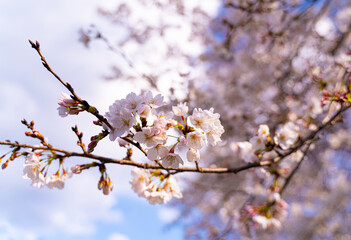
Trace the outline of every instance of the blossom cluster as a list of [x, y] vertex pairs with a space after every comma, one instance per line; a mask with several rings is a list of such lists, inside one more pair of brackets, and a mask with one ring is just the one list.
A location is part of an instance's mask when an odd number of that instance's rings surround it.
[[[199, 108], [195, 108], [192, 115], [187, 116], [189, 109], [186, 103], [180, 103], [176, 106], [172, 106], [172, 111], [167, 112], [157, 111], [161, 106], [165, 105], [164, 98], [159, 94], [155, 96], [149, 91], [145, 93], [138, 95], [133, 92], [127, 95], [125, 99], [115, 101], [109, 108], [109, 112], [105, 113], [108, 121], [114, 129], [110, 129], [110, 140], [113, 141], [120, 137], [127, 137], [134, 140], [145, 147], [148, 160], [160, 162], [164, 168], [170, 167], [174, 169], [178, 168], [180, 164], [185, 164], [180, 155], [175, 152], [179, 149], [187, 148], [187, 160], [190, 162], [196, 161], [200, 159], [200, 150], [208, 143], [213, 146], [220, 142], [220, 138], [224, 131], [219, 119], [220, 115], [214, 112], [213, 107], [209, 110], [203, 110]], [[136, 191], [139, 195], [144, 197], [153, 203], [159, 203], [161, 200], [155, 200], [154, 192], [143, 191], [143, 195]], [[169, 135], [170, 129], [176, 129], [177, 136]], [[176, 183], [169, 176], [166, 186]], [[168, 197], [157, 197], [165, 202], [169, 200]], [[171, 136], [175, 141], [168, 141]], [[131, 181], [133, 185], [139, 181]], [[133, 186], [134, 190], [140, 187]], [[105, 125], [104, 129], [109, 129]], [[135, 176], [137, 170], [134, 173]], [[182, 196], [178, 194], [178, 197]]]
[[300, 135], [300, 130], [298, 126], [292, 122], [288, 122], [283, 125], [280, 125], [276, 131], [273, 140], [270, 135], [270, 131], [268, 126], [263, 124], [259, 126], [257, 134], [252, 137], [249, 141], [240, 142], [236, 142], [232, 144], [232, 149], [246, 162], [253, 162], [258, 160], [264, 153], [269, 152], [273, 150], [275, 146], [282, 150], [286, 150], [294, 146], [298, 139]]
[[[281, 223], [285, 218], [288, 205], [280, 196], [280, 191], [282, 188], [282, 182], [290, 171], [291, 167], [302, 159], [304, 154], [298, 150], [286, 156], [281, 160], [271, 167], [255, 169], [247, 179], [245, 188], [247, 192], [255, 194], [259, 193], [267, 198], [263, 203], [246, 203], [240, 214], [239, 220], [241, 224], [263, 229], [273, 228], [278, 229], [281, 227]], [[292, 122], [288, 122], [278, 126], [273, 137], [271, 137], [270, 130], [268, 125], [260, 125], [256, 134], [249, 141], [239, 142], [232, 143], [232, 149], [240, 158], [249, 163], [273, 159], [281, 154], [285, 151], [295, 146], [300, 138], [300, 130], [299, 126]]]
[[138, 168], [134, 168], [132, 171], [132, 178], [130, 181], [132, 188], [138, 195], [138, 196], [146, 198], [151, 204], [162, 203], [166, 203], [174, 197], [177, 198], [182, 198], [182, 194], [174, 177], [170, 175], [166, 176], [159, 171], [150, 171]]
[[[109, 137], [112, 142], [117, 139], [121, 147], [125, 147], [129, 144], [124, 139], [126, 138], [139, 144], [145, 148], [145, 152], [148, 159], [162, 165], [165, 169], [169, 168], [176, 169], [184, 162], [178, 151], [183, 149], [187, 149], [186, 157], [189, 162], [199, 161], [200, 157], [200, 150], [208, 144], [214, 146], [221, 141], [221, 135], [225, 132], [220, 120], [220, 115], [214, 112], [213, 108], [206, 110], [196, 107], [191, 115], [188, 114], [189, 108], [185, 102], [172, 107], [172, 111], [164, 112], [158, 110], [165, 105], [164, 97], [159, 94], [153, 97], [152, 92], [148, 91], [138, 95], [134, 93], [130, 93], [123, 99], [117, 100], [109, 107], [109, 111], [105, 113], [106, 120], [109, 124], [105, 122], [101, 122], [104, 132], [108, 132]], [[160, 203], [169, 201], [173, 196], [178, 198], [182, 197], [175, 179], [169, 175], [164, 175], [156, 171], [140, 170], [136, 169], [132, 171], [133, 179], [131, 181], [132, 187], [139, 195], [146, 198], [151, 203]], [[61, 94], [58, 111], [60, 116], [64, 117], [70, 115], [77, 114], [84, 109], [80, 107], [79, 103], [66, 94]], [[104, 194], [108, 194], [113, 188], [110, 178], [105, 176], [99, 182], [98, 187]], [[92, 152], [98, 143], [106, 135], [102, 134], [92, 137], [92, 141], [88, 147], [88, 152]], [[71, 171], [79, 173], [81, 169], [76, 167]]]
[[102, 175], [98, 183], [98, 189], [102, 191], [104, 195], [108, 195], [113, 189], [113, 183], [112, 183], [110, 178], [109, 176], [105, 176], [105, 177]]
[[39, 151], [35, 151], [27, 154], [24, 166], [23, 173], [23, 179], [31, 179], [32, 183], [31, 184], [36, 187], [41, 188], [45, 186], [49, 187], [50, 189], [55, 188], [62, 189], [64, 188], [65, 180], [71, 178], [72, 174], [71, 172], [67, 172], [63, 167], [61, 175], [59, 170], [54, 174], [49, 177], [46, 177], [47, 173], [43, 173], [49, 164], [45, 165], [45, 162], [40, 160], [41, 152]]
[[[224, 133], [224, 129], [219, 120], [220, 115], [214, 112], [213, 108], [206, 110], [199, 108], [195, 108], [192, 115], [186, 117], [189, 108], [185, 102], [172, 107], [172, 111], [166, 113], [157, 111], [157, 109], [165, 104], [164, 97], [159, 94], [153, 97], [153, 93], [149, 91], [140, 95], [133, 93], [128, 94], [125, 99], [117, 100], [109, 107], [109, 111], [105, 115], [107, 120], [113, 128], [111, 129], [104, 123], [103, 128], [110, 131], [109, 136], [110, 140], [113, 141], [122, 136], [131, 137], [139, 143], [144, 144], [148, 150], [147, 155], [148, 159], [153, 160], [160, 158], [164, 167], [178, 168], [180, 164], [185, 164], [179, 155], [174, 153], [176, 146], [184, 147], [188, 147], [187, 157], [188, 161], [192, 162], [200, 159], [200, 155], [199, 150], [203, 148], [208, 143], [213, 146], [221, 141], [220, 136]], [[81, 110], [77, 102], [72, 99], [66, 94], [63, 93], [60, 99], [58, 111], [60, 116], [64, 117], [70, 114], [78, 114]], [[166, 131], [174, 127], [178, 128], [181, 136], [177, 137], [177, 142], [171, 146], [166, 146], [167, 141], [169, 136]], [[174, 119], [175, 116], [182, 120], [183, 124]]]
[[[106, 113], [106, 117], [113, 127], [110, 134], [110, 140], [114, 141], [116, 138], [126, 134], [139, 143], [143, 144], [147, 149], [147, 157], [151, 160], [161, 160], [162, 164], [165, 168], [170, 167], [175, 168], [184, 163], [179, 154], [175, 154], [175, 147], [188, 147], [187, 157], [188, 161], [192, 162], [200, 159], [200, 155], [199, 150], [204, 147], [207, 143], [214, 145], [221, 141], [220, 137], [224, 131], [219, 119], [219, 114], [213, 112], [213, 109], [208, 110], [194, 109], [193, 114], [186, 118], [188, 111], [188, 107], [185, 102], [172, 107], [172, 111], [166, 113], [157, 111], [158, 108], [165, 104], [163, 98], [160, 94], [153, 97], [151, 91], [140, 95], [133, 93], [128, 94], [125, 99], [119, 100], [109, 107], [109, 112]], [[176, 137], [176, 143], [166, 147], [169, 136], [167, 131], [175, 127], [179, 129], [180, 136]], [[178, 120], [173, 118], [178, 116]], [[181, 119], [183, 123], [178, 122]]]
[[240, 219], [242, 219], [243, 223], [247, 225], [249, 223], [253, 224], [254, 227], [264, 229], [272, 228], [279, 229], [281, 228], [281, 222], [286, 218], [288, 205], [285, 201], [281, 199], [280, 195], [278, 193], [274, 193], [269, 196], [268, 201], [262, 204], [255, 205], [251, 203], [247, 203], [242, 210], [240, 214]]

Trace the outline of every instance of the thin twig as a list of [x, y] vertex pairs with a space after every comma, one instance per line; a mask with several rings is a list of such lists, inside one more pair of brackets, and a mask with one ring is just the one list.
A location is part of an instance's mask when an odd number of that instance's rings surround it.
[[[282, 194], [291, 181], [292, 179], [299, 169], [302, 163], [306, 158], [307, 152], [308, 152], [310, 147], [313, 142], [314, 141], [310, 141], [309, 143], [308, 141], [306, 148], [303, 152], [303, 155], [301, 159], [298, 163], [285, 180], [285, 181], [279, 192], [282, 196]], [[329, 128], [336, 122], [332, 120], [329, 125], [324, 128], [323, 129], [323, 133], [320, 133], [315, 139], [317, 140], [321, 138], [322, 137], [324, 132], [326, 132], [328, 128]]]
[[147, 153], [141, 146], [138, 142], [135, 142], [130, 139], [127, 137], [121, 137], [121, 139], [122, 139], [136, 147], [146, 156], [147, 156]]
[[93, 25], [91, 28], [95, 29], [96, 32], [95, 39], [99, 39], [103, 41], [106, 45], [108, 49], [109, 50], [114, 53], [120, 55], [122, 58], [128, 65], [138, 76], [147, 80], [151, 86], [152, 87], [156, 90], [158, 90], [158, 87], [156, 81], [158, 79], [156, 79], [151, 75], [139, 72], [136, 67], [133, 63], [128, 57], [126, 53], [120, 48], [117, 47], [113, 45], [109, 39], [103, 35], [97, 27]]
[[72, 99], [78, 101], [83, 107], [83, 109], [97, 117], [99, 120], [106, 124], [106, 126], [110, 128], [112, 130], [114, 129], [110, 123], [108, 122], [106, 118], [99, 114], [99, 111], [94, 107], [88, 104], [87, 100], [82, 100], [76, 93], [71, 85], [67, 82], [65, 83], [52, 69], [41, 52], [40, 45], [38, 41], [35, 42], [37, 43], [33, 43], [30, 39], [29, 42], [31, 44], [32, 48], [36, 50], [40, 57], [43, 65], [57, 80], [67, 88], [72, 95]]
[[[99, 114], [99, 111], [94, 107], [88, 104], [87, 100], [82, 100], [75, 92], [72, 86], [67, 82], [65, 83], [52, 69], [48, 63], [43, 55], [42, 55], [39, 42], [33, 43], [30, 39], [29, 41], [32, 47], [36, 50], [40, 57], [45, 68], [62, 84], [69, 90], [72, 95], [73, 99], [77, 101], [84, 106], [84, 110], [85, 110], [90, 113], [97, 117], [100, 121], [106, 124], [106, 126], [112, 130], [114, 129], [112, 125], [108, 122], [106, 118]], [[125, 137], [122, 137], [122, 139], [128, 142], [136, 147], [146, 156], [147, 154], [145, 150], [141, 147], [139, 143], [136, 143]]]
[[301, 159], [285, 180], [284, 184], [279, 191], [279, 194], [282, 195], [282, 194], [286, 188], [289, 184], [291, 180], [298, 170], [302, 163], [306, 158], [306, 155], [309, 149], [311, 144], [312, 144], [312, 142], [308, 144], [306, 149], [303, 153], [303, 155]]
[[78, 131], [78, 128], [76, 124], [73, 128], [72, 126], [72, 130], [76, 135], [78, 139], [77, 144], [77, 145], [81, 147], [82, 151], [86, 154], [88, 153], [82, 139], [83, 135], [83, 133]]

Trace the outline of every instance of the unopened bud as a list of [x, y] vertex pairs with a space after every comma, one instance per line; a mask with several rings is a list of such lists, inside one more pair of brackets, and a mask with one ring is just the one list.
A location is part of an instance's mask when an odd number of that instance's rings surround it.
[[105, 183], [102, 190], [103, 190], [103, 194], [106, 195], [108, 195], [113, 189], [113, 184], [110, 179], [109, 176], [106, 182], [105, 180]]
[[8, 161], [7, 161], [3, 164], [2, 165], [2, 169], [5, 169], [8, 165]]
[[105, 183], [105, 180], [101, 178], [98, 183], [98, 189], [100, 190], [104, 187]]
[[33, 133], [29, 132], [25, 132], [25, 135], [31, 137], [33, 136]]
[[89, 153], [93, 152], [95, 147], [97, 146], [98, 141], [93, 141], [91, 142], [90, 142], [88, 146], [88, 151], [87, 149], [88, 153]]
[[98, 121], [93, 121], [93, 124], [100, 126], [102, 126], [103, 125], [101, 120], [96, 120]]
[[179, 124], [178, 124], [174, 127], [176, 127], [181, 131], [183, 131], [185, 129], [183, 125]]
[[69, 110], [68, 114], [73, 115], [78, 115], [79, 113], [79, 112], [83, 111], [77, 108], [69, 108]]
[[82, 169], [80, 165], [76, 165], [71, 168], [72, 173], [77, 174], [81, 173], [82, 171]]
[[18, 152], [15, 152], [11, 155], [10, 160], [12, 161], [18, 156]]
[[90, 138], [91, 141], [95, 141], [99, 139], [99, 136], [97, 135], [95, 135]]

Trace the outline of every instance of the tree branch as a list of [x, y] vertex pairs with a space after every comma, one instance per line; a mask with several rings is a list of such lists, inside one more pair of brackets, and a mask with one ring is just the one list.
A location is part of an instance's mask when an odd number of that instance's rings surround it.
[[[85, 152], [81, 153], [73, 152], [57, 148], [50, 145], [46, 146], [36, 146], [25, 144], [21, 144], [17, 142], [6, 141], [4, 142], [0, 141], [0, 145], [7, 145], [13, 147], [28, 148], [34, 150], [39, 150], [53, 151], [64, 154], [64, 157], [80, 157], [94, 159], [99, 161], [102, 163], [112, 163], [116, 164], [133, 166], [146, 169], [157, 169], [162, 170], [173, 171], [173, 174], [183, 172], [215, 173], [217, 174], [232, 173], [236, 174], [245, 170], [253, 168], [268, 166], [274, 165], [298, 150], [307, 143], [308, 146], [318, 139], [319, 139], [322, 134], [317, 138], [314, 137], [324, 129], [334, 124], [337, 117], [338, 117], [345, 111], [351, 107], [351, 105], [348, 106], [343, 107], [328, 121], [317, 128], [317, 130], [313, 131], [296, 146], [280, 156], [270, 160], [255, 162], [244, 165], [239, 167], [223, 168], [200, 168], [199, 166], [193, 167], [180, 167], [175, 169], [173, 168], [165, 168], [161, 165], [157, 165], [145, 163], [140, 163], [128, 160], [124, 160], [105, 157]], [[139, 144], [132, 141], [134, 145]]]

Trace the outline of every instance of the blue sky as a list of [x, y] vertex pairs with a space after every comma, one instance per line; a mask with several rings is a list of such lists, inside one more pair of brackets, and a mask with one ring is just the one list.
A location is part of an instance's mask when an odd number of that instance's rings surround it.
[[[75, 144], [76, 140], [70, 128], [76, 124], [86, 134], [84, 139], [87, 143], [89, 137], [99, 132], [99, 128], [91, 126], [92, 117], [85, 114], [68, 118], [59, 118], [57, 111], [57, 99], [65, 89], [42, 67], [38, 56], [28, 43], [28, 39], [40, 41], [43, 52], [52, 68], [66, 81], [70, 82], [80, 96], [84, 98], [104, 112], [113, 101], [123, 97], [132, 90], [136, 91], [136, 87], [116, 82], [106, 82], [101, 77], [110, 71], [110, 66], [122, 60], [107, 51], [104, 45], [98, 43], [90, 50], [85, 49], [78, 41], [78, 30], [95, 22], [102, 30], [110, 26], [96, 15], [96, 6], [114, 7], [113, 1], [83, 0], [71, 1], [67, 0], [55, 1], [38, 0], [26, 1], [0, 0], [0, 6], [0, 67], [0, 140], [9, 139], [35, 144], [32, 140], [24, 137], [25, 128], [20, 124], [20, 119], [35, 120], [36, 126], [49, 140], [54, 146], [79, 151]], [[99, 174], [95, 169], [75, 176], [67, 182], [64, 190], [37, 189], [30, 186], [30, 181], [22, 179], [23, 158], [11, 163], [6, 170], [0, 172], [0, 239], [8, 240], [73, 239], [99, 239], [116, 240], [155, 239], [163, 237], [170, 240], [183, 239], [183, 231], [178, 227], [165, 230], [165, 225], [177, 213], [164, 206], [150, 206], [145, 199], [138, 198], [132, 191], [128, 182], [130, 169], [122, 166], [111, 166], [108, 171], [115, 186], [111, 195], [105, 196], [96, 188]], [[98, 148], [95, 153], [122, 158], [125, 154], [115, 150], [113, 144], [107, 141], [103, 146]], [[67, 166], [84, 160], [69, 159]], [[0, 153], [8, 152], [8, 148], [0, 147]], [[143, 88], [143, 84], [137, 86]]]

